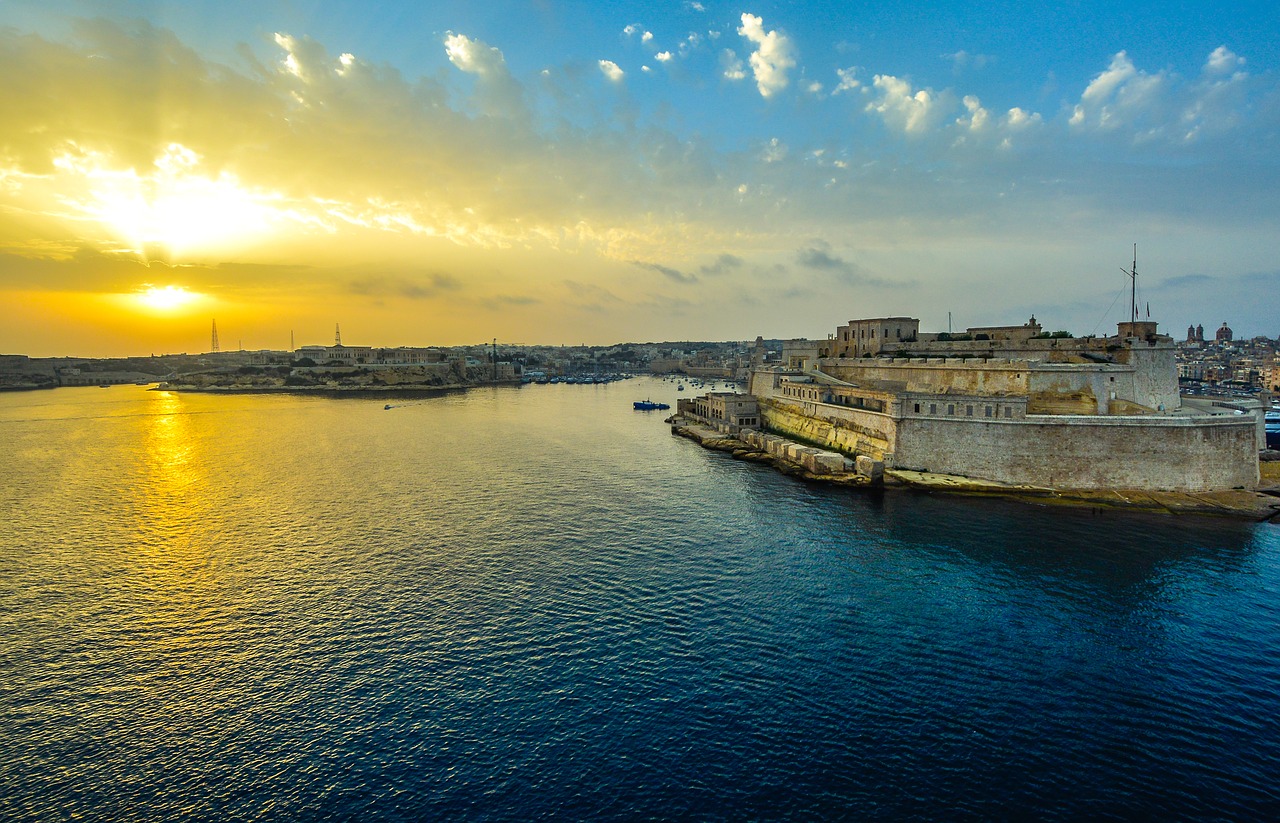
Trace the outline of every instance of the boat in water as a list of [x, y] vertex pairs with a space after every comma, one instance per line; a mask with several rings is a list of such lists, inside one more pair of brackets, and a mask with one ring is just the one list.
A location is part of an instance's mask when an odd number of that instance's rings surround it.
[[633, 408], [636, 410], [666, 410], [670, 408], [668, 404], [656, 402], [647, 399], [642, 401], [633, 401]]

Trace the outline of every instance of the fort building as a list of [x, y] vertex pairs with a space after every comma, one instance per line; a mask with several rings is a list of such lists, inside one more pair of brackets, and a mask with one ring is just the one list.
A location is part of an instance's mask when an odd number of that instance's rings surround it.
[[921, 333], [916, 318], [892, 317], [850, 321], [826, 339], [786, 341], [780, 364], [753, 366], [749, 391], [756, 399], [762, 428], [850, 455], [871, 457], [888, 467], [967, 476], [1007, 483], [1061, 488], [1201, 491], [1254, 487], [1258, 481], [1258, 451], [1263, 445], [1261, 414], [1228, 407], [1185, 406], [1180, 399], [1174, 341], [1148, 320], [1119, 323], [1115, 336], [1075, 338], [1063, 332], [1045, 333], [1034, 317], [1023, 325], [970, 328], [961, 333]]

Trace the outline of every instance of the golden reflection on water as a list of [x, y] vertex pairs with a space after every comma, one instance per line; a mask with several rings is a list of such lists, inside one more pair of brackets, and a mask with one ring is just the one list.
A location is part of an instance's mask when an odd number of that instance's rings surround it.
[[137, 482], [129, 491], [135, 498], [133, 503], [138, 515], [138, 547], [149, 554], [159, 551], [172, 555], [184, 555], [195, 551], [203, 555], [204, 533], [207, 527], [208, 499], [206, 461], [200, 457], [204, 444], [195, 424], [187, 402], [180, 394], [169, 392], [156, 392], [147, 414], [139, 418], [142, 426]]

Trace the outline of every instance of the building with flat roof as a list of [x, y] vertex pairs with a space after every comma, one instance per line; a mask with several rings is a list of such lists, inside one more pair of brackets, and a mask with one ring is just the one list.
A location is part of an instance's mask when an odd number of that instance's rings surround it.
[[1253, 414], [1210, 414], [1181, 405], [1174, 342], [1149, 321], [1119, 323], [1115, 336], [1074, 338], [1061, 332], [1047, 335], [1035, 320], [1019, 326], [974, 327], [961, 334], [921, 333], [915, 318], [876, 318], [847, 323], [826, 339], [785, 341], [780, 365], [752, 367], [750, 391], [758, 399], [762, 427], [853, 456], [866, 455], [895, 467], [982, 478], [1008, 483], [1084, 489], [1121, 488], [1193, 491], [1255, 486], [1258, 480], [1258, 426]]

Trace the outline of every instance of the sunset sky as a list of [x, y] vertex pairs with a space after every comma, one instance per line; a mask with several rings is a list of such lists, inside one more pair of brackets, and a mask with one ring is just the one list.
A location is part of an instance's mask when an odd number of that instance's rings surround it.
[[1228, 322], [1239, 336], [1280, 335], [1280, 20], [1272, 2], [878, 3], [844, 2], [273, 2], [100, 2], [3, 0], [0, 24], [0, 353], [101, 356], [207, 351], [215, 317], [224, 349], [331, 343], [336, 322], [347, 344], [581, 343], [823, 336], [853, 317], [916, 315], [927, 329], [1024, 322], [1033, 313], [1046, 328], [1108, 334], [1127, 311], [1129, 265], [1137, 243], [1140, 301], [1171, 335]]

